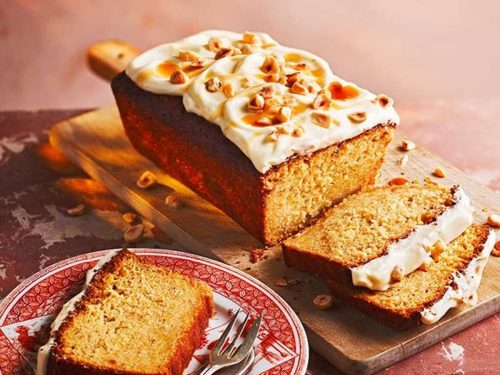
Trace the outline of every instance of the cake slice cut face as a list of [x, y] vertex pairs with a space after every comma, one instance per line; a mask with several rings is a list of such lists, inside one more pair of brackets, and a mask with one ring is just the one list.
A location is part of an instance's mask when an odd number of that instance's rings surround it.
[[365, 287], [374, 290], [386, 290], [419, 267], [430, 264], [443, 247], [462, 233], [472, 222], [472, 207], [468, 198], [460, 187], [447, 188], [431, 183], [422, 184], [411, 183], [400, 186], [373, 187], [351, 196], [326, 212], [323, 218], [297, 235], [285, 241], [283, 245], [284, 257], [288, 265], [313, 273], [326, 279], [333, 279], [340, 283]]
[[472, 225], [463, 234], [446, 246], [445, 250], [424, 270], [418, 270], [409, 275], [387, 291], [370, 291], [363, 288], [342, 285], [333, 281], [329, 283], [334, 295], [346, 301], [371, 316], [384, 321], [396, 327], [404, 329], [421, 324], [433, 324], [442, 318], [448, 310], [462, 304], [475, 305], [478, 299], [477, 292], [485, 266], [495, 243], [495, 232], [485, 225]]
[[261, 33], [236, 33], [210, 29], [173, 43], [161, 45], [146, 51], [131, 62], [125, 72], [113, 79], [112, 86], [126, 134], [136, 149], [170, 174], [223, 211], [248, 231], [267, 245], [273, 245], [294, 234], [315, 220], [324, 210], [347, 196], [374, 182], [399, 119], [391, 99], [385, 95], [376, 95], [336, 76], [324, 59], [305, 51], [282, 46], [268, 35]]
[[211, 289], [205, 284], [162, 267], [150, 264], [127, 250], [123, 250], [98, 264], [97, 268], [89, 271], [85, 290], [67, 303], [53, 324], [50, 342], [39, 350], [37, 374], [167, 374], [180, 374], [189, 363], [193, 353], [203, 339], [204, 331], [213, 312], [213, 298]]

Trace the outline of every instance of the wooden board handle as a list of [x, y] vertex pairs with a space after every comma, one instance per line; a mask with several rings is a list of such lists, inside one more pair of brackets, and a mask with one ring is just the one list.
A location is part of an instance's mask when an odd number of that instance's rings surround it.
[[107, 81], [111, 81], [112, 78], [126, 68], [130, 61], [140, 53], [138, 49], [126, 42], [118, 40], [110, 40], [106, 41], [100, 42], [89, 47], [87, 51], [87, 61], [89, 66], [94, 73]]

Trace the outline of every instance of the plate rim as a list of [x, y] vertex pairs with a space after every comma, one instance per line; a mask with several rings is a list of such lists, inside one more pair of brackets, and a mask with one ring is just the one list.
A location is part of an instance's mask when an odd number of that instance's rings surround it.
[[42, 280], [49, 276], [55, 271], [60, 271], [76, 264], [88, 262], [102, 257], [109, 252], [125, 249], [141, 255], [150, 255], [161, 254], [178, 258], [182, 258], [198, 262], [203, 262], [230, 272], [248, 282], [250, 282], [260, 289], [264, 291], [266, 295], [271, 297], [276, 300], [277, 305], [285, 311], [288, 321], [296, 330], [299, 343], [299, 359], [297, 366], [293, 375], [305, 375], [307, 371], [310, 347], [304, 326], [295, 312], [291, 307], [278, 293], [258, 279], [233, 266], [229, 265], [218, 260], [213, 259], [200, 255], [182, 251], [163, 248], [139, 248], [117, 248], [97, 250], [80, 254], [61, 260], [42, 269], [25, 279], [3, 298], [0, 304], [0, 326], [4, 321], [12, 306], [29, 290], [34, 286], [36, 281]]

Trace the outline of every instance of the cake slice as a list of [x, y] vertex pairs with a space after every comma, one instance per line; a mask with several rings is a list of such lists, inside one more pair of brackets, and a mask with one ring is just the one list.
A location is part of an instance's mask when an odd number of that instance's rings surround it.
[[195, 350], [201, 343], [214, 307], [211, 287], [203, 283], [164, 268], [151, 264], [126, 249], [102, 259], [88, 274], [84, 290], [65, 305], [52, 325], [51, 337], [48, 343], [39, 349], [37, 369], [37, 374], [59, 375], [66, 374], [181, 374], [188, 365]]
[[460, 187], [446, 188], [430, 182], [424, 184], [414, 183], [398, 186], [370, 187], [359, 193], [348, 197], [338, 205], [328, 210], [318, 222], [283, 243], [283, 253], [287, 265], [348, 285], [362, 286], [374, 290], [385, 290], [405, 276], [424, 264], [428, 264], [440, 249], [459, 235], [472, 223], [472, 209], [469, 199]]
[[382, 320], [398, 328], [403, 329], [422, 324], [431, 324], [436, 322], [444, 316], [448, 310], [463, 303], [473, 305], [477, 303], [477, 292], [481, 279], [483, 271], [495, 242], [495, 233], [486, 225], [472, 225], [460, 236], [448, 245], [435, 261], [425, 270], [418, 270], [409, 275], [387, 291], [370, 291], [363, 288], [342, 285], [334, 282], [329, 283], [334, 296], [346, 301], [372, 317]]
[[326, 208], [366, 186], [374, 183], [399, 120], [391, 99], [384, 95], [376, 95], [334, 75], [326, 61], [306, 51], [282, 46], [268, 35], [261, 33], [236, 33], [218, 30], [208, 30], [175, 42], [154, 47], [134, 59], [125, 71], [113, 79], [112, 88], [126, 134], [135, 148], [169, 174], [223, 211], [249, 232], [267, 245], [274, 245], [312, 223]]

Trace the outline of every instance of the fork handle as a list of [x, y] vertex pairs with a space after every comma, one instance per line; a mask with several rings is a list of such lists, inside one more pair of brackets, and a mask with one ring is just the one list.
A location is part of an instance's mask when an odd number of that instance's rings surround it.
[[198, 374], [201, 375], [209, 375], [213, 374], [217, 371], [225, 367], [222, 366], [210, 364], [209, 364], [203, 369], [203, 371]]

